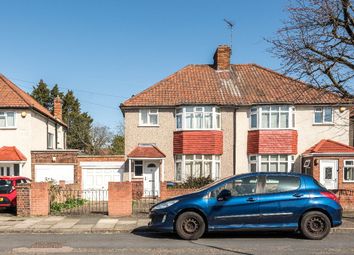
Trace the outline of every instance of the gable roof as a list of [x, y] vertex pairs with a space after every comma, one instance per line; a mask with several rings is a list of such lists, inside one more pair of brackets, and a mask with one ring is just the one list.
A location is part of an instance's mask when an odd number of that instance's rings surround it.
[[0, 73], [0, 98], [1, 96], [0, 104], [0, 108], [31, 108], [39, 112], [47, 117], [64, 126], [67, 126], [64, 122], [57, 118], [52, 115], [48, 109], [47, 109], [39, 103], [32, 97], [24, 91], [18, 87], [4, 76]]
[[130, 158], [165, 158], [166, 156], [162, 151], [155, 146], [153, 145], [140, 145], [136, 147], [127, 155]]
[[353, 102], [342, 98], [337, 95], [324, 89], [316, 88], [300, 81], [296, 80], [255, 64], [239, 64], [235, 65], [230, 65], [230, 70], [223, 71], [217, 70], [211, 65], [189, 65], [122, 103], [121, 108], [127, 107], [150, 106], [173, 106], [187, 104], [205, 104], [228, 105], [276, 104], [280, 104], [284, 103], [293, 104], [347, 104]]
[[350, 146], [331, 140], [327, 139], [326, 139], [321, 140], [321, 141], [305, 151], [304, 154], [319, 153], [354, 153], [354, 147]]
[[0, 148], [0, 161], [25, 161], [28, 159], [14, 146], [4, 146]]

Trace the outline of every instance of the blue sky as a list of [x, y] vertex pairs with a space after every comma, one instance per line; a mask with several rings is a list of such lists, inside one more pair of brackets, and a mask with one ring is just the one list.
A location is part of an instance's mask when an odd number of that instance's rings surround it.
[[263, 40], [273, 35], [286, 17], [285, 9], [287, 4], [286, 0], [256, 1], [236, 0], [153, 0], [149, 1], [137, 0], [122, 1], [114, 0], [95, 1], [87, 0], [35, 1], [0, 0], [1, 13], [0, 18], [0, 72], [27, 91], [42, 78], [50, 85], [59, 84], [62, 90], [72, 89], [81, 102], [83, 111], [87, 111], [99, 124], [109, 126], [114, 130], [123, 118], [118, 106], [121, 102], [140, 91], [150, 86], [186, 65], [193, 64], [212, 63], [212, 57], [217, 45], [229, 43], [229, 33], [222, 19], [226, 18], [235, 22], [232, 63], [256, 63], [277, 70], [280, 66], [280, 61], [274, 58], [266, 50], [271, 46]]

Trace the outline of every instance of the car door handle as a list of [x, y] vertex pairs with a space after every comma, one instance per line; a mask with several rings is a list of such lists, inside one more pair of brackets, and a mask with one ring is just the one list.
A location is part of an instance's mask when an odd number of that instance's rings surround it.
[[250, 202], [255, 202], [257, 200], [252, 197], [249, 198], [245, 201]]
[[299, 198], [303, 196], [303, 194], [297, 193], [296, 193], [292, 196], [298, 198]]

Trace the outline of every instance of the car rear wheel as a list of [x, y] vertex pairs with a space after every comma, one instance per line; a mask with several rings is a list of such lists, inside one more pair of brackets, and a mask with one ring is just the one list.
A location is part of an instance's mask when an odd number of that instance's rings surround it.
[[301, 231], [306, 238], [314, 240], [320, 240], [324, 238], [329, 234], [331, 227], [331, 223], [329, 219], [324, 213], [317, 211], [312, 211], [307, 213], [303, 216], [303, 217], [301, 221]]
[[204, 234], [205, 230], [205, 224], [204, 220], [198, 213], [192, 212], [184, 212], [177, 218], [176, 225], [176, 231], [179, 237], [185, 240], [195, 240], [199, 238]]

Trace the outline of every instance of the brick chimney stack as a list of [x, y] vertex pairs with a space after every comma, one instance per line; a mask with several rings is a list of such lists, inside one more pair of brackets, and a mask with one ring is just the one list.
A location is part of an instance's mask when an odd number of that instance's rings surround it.
[[214, 55], [214, 65], [217, 70], [229, 70], [230, 66], [231, 48], [227, 45], [219, 45]]
[[54, 100], [54, 116], [59, 119], [62, 120], [62, 101], [60, 97], [59, 98], [59, 94]]

